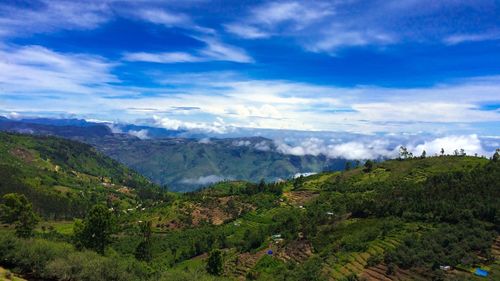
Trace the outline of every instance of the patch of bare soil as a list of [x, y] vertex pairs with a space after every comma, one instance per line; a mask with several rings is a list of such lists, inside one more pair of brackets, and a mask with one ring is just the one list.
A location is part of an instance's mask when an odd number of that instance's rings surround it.
[[393, 281], [414, 280], [418, 281], [429, 280], [427, 275], [422, 273], [414, 271], [404, 270], [400, 268], [396, 268], [394, 272], [388, 275], [388, 268], [385, 263], [381, 263], [381, 264], [367, 268], [362, 272], [360, 276], [360, 280], [373, 281]]
[[267, 254], [268, 248], [259, 251], [255, 253], [244, 253], [239, 255], [234, 259], [229, 262], [225, 265], [226, 271], [226, 275], [235, 277], [239, 280], [246, 280], [246, 276], [263, 256]]
[[30, 151], [23, 148], [13, 148], [8, 152], [12, 155], [18, 158], [27, 163], [31, 163], [34, 159], [34, 157], [32, 153]]
[[296, 206], [300, 206], [304, 205], [314, 199], [318, 196], [319, 196], [319, 193], [312, 191], [292, 191], [290, 192], [285, 192], [284, 195], [287, 199], [290, 204]]
[[278, 247], [275, 254], [276, 257], [286, 262], [302, 263], [309, 258], [313, 254], [312, 250], [312, 246], [309, 241], [305, 240], [294, 241], [289, 243], [282, 247]]

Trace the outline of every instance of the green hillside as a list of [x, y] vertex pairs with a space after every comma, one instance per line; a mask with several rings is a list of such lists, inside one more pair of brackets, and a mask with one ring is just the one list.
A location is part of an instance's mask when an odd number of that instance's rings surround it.
[[[80, 144], [49, 138], [37, 138], [6, 134], [2, 143], [6, 165], [17, 169], [17, 174], [10, 177], [36, 190], [34, 174], [46, 175], [57, 170], [63, 175], [54, 179], [69, 190], [80, 191], [78, 184], [88, 180], [96, 194], [117, 194], [121, 205], [131, 204], [120, 212], [103, 205], [88, 206], [84, 221], [60, 222], [47, 218], [41, 222], [31, 238], [17, 238], [11, 225], [0, 229], [0, 265], [20, 275], [29, 273], [33, 277], [51, 280], [323, 280], [498, 280], [500, 273], [500, 161], [464, 156], [449, 156], [387, 161], [343, 172], [324, 173], [271, 184], [239, 181], [225, 181], [196, 192], [142, 197], [136, 195], [141, 190], [125, 195], [116, 190], [124, 187], [126, 178], [141, 185], [143, 178], [109, 160], [85, 149], [79, 154]], [[478, 267], [490, 272], [487, 278], [476, 277], [472, 273]], [[89, 166], [77, 174], [70, 171], [83, 163]], [[102, 184], [103, 177], [114, 183], [114, 188]], [[58, 186], [44, 185], [44, 190], [57, 190]], [[30, 157], [16, 146], [32, 153]], [[94, 234], [106, 238], [94, 240]]]
[[47, 137], [0, 133], [0, 192], [0, 196], [7, 193], [13, 192], [25, 194], [33, 203], [36, 210], [41, 214], [48, 217], [63, 218], [70, 218], [76, 216], [83, 216], [92, 204], [109, 200], [114, 200], [128, 206], [134, 202], [137, 193], [134, 188], [144, 188], [152, 186], [147, 179], [126, 167], [98, 152], [89, 145], [53, 137]]

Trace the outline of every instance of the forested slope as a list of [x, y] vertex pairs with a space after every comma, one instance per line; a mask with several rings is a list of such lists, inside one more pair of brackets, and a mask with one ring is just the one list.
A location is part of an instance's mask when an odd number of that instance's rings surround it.
[[121, 203], [132, 202], [136, 193], [134, 189], [152, 187], [151, 183], [139, 174], [98, 152], [89, 145], [53, 137], [35, 136], [4, 133], [0, 133], [0, 195], [12, 192], [25, 194], [33, 203], [36, 210], [44, 216], [60, 218], [68, 218], [84, 215], [86, 211], [93, 204], [117, 197]]

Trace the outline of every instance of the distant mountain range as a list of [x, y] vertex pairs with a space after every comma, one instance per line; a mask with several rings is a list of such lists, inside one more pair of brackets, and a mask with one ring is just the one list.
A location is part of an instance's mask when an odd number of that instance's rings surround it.
[[278, 151], [273, 141], [269, 139], [260, 137], [217, 139], [208, 139], [203, 134], [190, 135], [184, 130], [171, 130], [146, 126], [140, 126], [129, 124], [113, 124], [90, 122], [79, 119], [51, 119], [47, 118], [11, 119], [0, 117], [0, 130], [4, 131], [42, 135], [53, 135], [84, 142], [92, 145], [105, 154], [134, 169], [154, 182], [161, 185], [166, 185], [171, 191], [190, 191], [215, 182], [224, 180], [273, 181], [289, 178], [301, 173], [313, 173], [325, 171], [340, 170], [344, 168], [346, 160], [340, 159], [331, 159], [322, 155], [314, 156], [309, 155], [301, 156], [287, 155]]

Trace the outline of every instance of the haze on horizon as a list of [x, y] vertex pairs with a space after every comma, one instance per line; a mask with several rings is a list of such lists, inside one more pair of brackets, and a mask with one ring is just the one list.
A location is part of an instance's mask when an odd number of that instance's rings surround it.
[[[23, 116], [65, 117], [70, 116], [92, 120], [135, 123], [172, 129], [196, 130], [225, 136], [234, 128], [300, 130], [305, 132], [322, 131], [351, 134], [394, 136], [422, 141], [413, 144], [415, 148], [439, 147], [458, 143], [472, 152], [488, 152], [500, 144], [500, 3], [496, 1], [421, 1], [409, 0], [387, 1], [257, 1], [237, 3], [198, 0], [194, 1], [8, 1], [0, 2], [0, 115], [16, 118]], [[328, 143], [309, 139], [298, 141], [300, 149], [328, 149]], [[377, 150], [387, 149], [374, 138], [361, 144]], [[358, 149], [351, 136], [333, 143], [349, 142], [347, 149]]]

